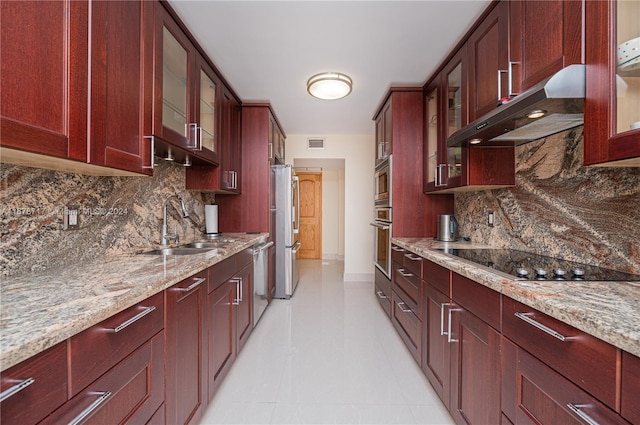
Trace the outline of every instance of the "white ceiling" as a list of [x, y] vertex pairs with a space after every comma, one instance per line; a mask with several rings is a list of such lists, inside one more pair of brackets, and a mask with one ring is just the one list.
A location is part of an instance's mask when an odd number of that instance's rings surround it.
[[[215, 1], [169, 0], [171, 5], [232, 87], [243, 101], [270, 101], [286, 133], [313, 135], [336, 134], [371, 134], [374, 130], [371, 118], [390, 85], [422, 85], [487, 6], [490, 0], [403, 1]], [[313, 98], [306, 92], [306, 82], [312, 75], [326, 71], [344, 72], [353, 79], [353, 92], [342, 100], [326, 101]]]

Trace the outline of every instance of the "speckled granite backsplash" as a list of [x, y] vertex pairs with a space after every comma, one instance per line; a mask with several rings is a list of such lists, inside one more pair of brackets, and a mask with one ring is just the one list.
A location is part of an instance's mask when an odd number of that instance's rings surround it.
[[[516, 188], [455, 194], [455, 213], [460, 225], [460, 233], [475, 242], [534, 252], [640, 274], [640, 168], [608, 168], [582, 167], [583, 146], [582, 139], [582, 127], [516, 148]], [[486, 225], [488, 211], [495, 211], [496, 227]]]
[[[200, 193], [185, 191], [184, 168], [179, 165], [162, 163], [155, 168], [153, 177], [99, 177], [71, 174], [4, 164], [0, 164], [0, 276], [9, 276], [31, 271], [37, 272], [54, 265], [91, 260], [99, 256], [108, 256], [143, 250], [160, 243], [163, 204], [169, 196], [177, 193], [183, 198], [191, 217], [202, 226], [200, 230], [176, 211], [177, 203], [173, 202], [168, 211], [169, 232], [174, 233], [176, 224], [181, 242], [194, 240], [204, 228], [204, 204]], [[77, 206], [80, 210], [80, 226], [79, 230], [63, 231], [63, 212], [65, 206]]]

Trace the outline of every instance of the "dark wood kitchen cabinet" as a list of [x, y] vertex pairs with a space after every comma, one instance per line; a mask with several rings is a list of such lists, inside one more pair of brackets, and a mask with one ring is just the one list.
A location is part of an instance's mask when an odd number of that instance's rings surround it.
[[640, 166], [640, 108], [640, 68], [633, 58], [638, 52], [632, 50], [628, 42], [640, 36], [640, 5], [634, 1], [587, 1], [585, 5], [586, 33], [586, 76], [587, 80], [585, 106], [584, 147], [584, 164], [604, 166]]
[[513, 147], [480, 148], [472, 145], [467, 147], [447, 147], [448, 137], [469, 123], [469, 82], [470, 78], [468, 45], [464, 44], [438, 74], [425, 85], [424, 92], [426, 113], [425, 118], [423, 169], [423, 189], [425, 193], [452, 193], [462, 191], [481, 190], [515, 185], [515, 155]]
[[239, 351], [244, 345], [253, 328], [252, 313], [252, 281], [253, 277], [251, 261], [252, 261], [252, 249], [247, 249], [215, 265], [208, 269], [208, 331], [209, 353], [208, 380], [208, 395], [210, 400], [231, 367]]
[[207, 394], [207, 319], [207, 271], [197, 274], [165, 290], [165, 335], [166, 341], [165, 376], [165, 402], [167, 423], [176, 424], [199, 423], [208, 401]]
[[457, 424], [496, 424], [500, 422], [501, 408], [501, 385], [500, 326], [501, 294], [457, 274], [452, 273], [452, 304], [448, 311], [448, 330], [447, 340], [450, 344], [451, 363], [450, 400], [449, 411]]
[[44, 2], [2, 1], [0, 5], [1, 27], [1, 48], [0, 58], [2, 74], [1, 85], [1, 124], [0, 133], [2, 146], [64, 159], [85, 159], [86, 155], [87, 132], [88, 54], [88, 28], [89, 4], [85, 2], [68, 1]]
[[[518, 0], [509, 2], [509, 59], [511, 68], [514, 94], [520, 93], [549, 77], [561, 69], [572, 64], [584, 63], [583, 52], [583, 3], [590, 3], [579, 0], [548, 0], [541, 1]], [[594, 46], [584, 46], [588, 49]]]
[[502, 408], [504, 413], [512, 423], [523, 424], [574, 424], [578, 425], [586, 423], [593, 424], [629, 424], [625, 420], [594, 397], [580, 388], [562, 375], [508, 339], [503, 337], [502, 342], [503, 370], [503, 395]]
[[15, 149], [3, 150], [3, 161], [31, 166], [96, 175], [125, 175], [152, 174], [151, 141], [143, 136], [150, 128], [151, 118], [146, 115], [145, 104], [152, 96], [152, 75], [149, 36], [152, 32], [152, 2], [96, 1], [92, 2], [2, 2], [2, 9], [2, 146]]
[[640, 390], [640, 358], [627, 352], [622, 352], [622, 371], [621, 375], [622, 379], [621, 386], [621, 415], [630, 422], [636, 424], [640, 424], [640, 403], [638, 403], [638, 393]]
[[37, 423], [67, 401], [67, 347], [65, 341], [47, 350], [2, 372], [0, 376], [0, 392], [9, 391], [3, 401], [0, 402], [0, 422], [5, 425], [29, 425]]
[[385, 159], [389, 157], [392, 153], [393, 127], [392, 103], [390, 98], [384, 106], [382, 110], [375, 119], [376, 156], [376, 165]]

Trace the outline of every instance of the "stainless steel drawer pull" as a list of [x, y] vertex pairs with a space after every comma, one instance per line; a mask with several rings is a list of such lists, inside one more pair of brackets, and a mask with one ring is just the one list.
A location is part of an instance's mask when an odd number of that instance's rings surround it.
[[540, 323], [527, 315], [532, 313], [525, 313], [517, 312], [513, 314], [520, 319], [542, 331], [564, 342], [573, 338], [565, 336], [554, 330]]
[[194, 278], [195, 280], [195, 282], [189, 286], [184, 288], [174, 288], [174, 290], [184, 292], [188, 292], [196, 288], [197, 287], [207, 279], [205, 278]]
[[388, 297], [381, 291], [377, 291], [376, 293], [378, 297], [382, 299], [386, 299]]
[[121, 331], [135, 322], [139, 320], [143, 317], [147, 315], [157, 308], [154, 306], [147, 307], [141, 307], [145, 309], [133, 317], [127, 320], [114, 328], [108, 328], [104, 330], [107, 332], [112, 333], [116, 333]]
[[405, 252], [405, 249], [395, 246], [392, 246], [391, 250], [398, 252]]
[[0, 403], [24, 389], [35, 382], [35, 378], [26, 378], [28, 379], [21, 380], [17, 383], [11, 387], [1, 393], [0, 394]]
[[403, 302], [402, 302], [397, 303], [397, 304], [401, 311], [405, 313], [411, 313], [412, 311], [411, 309], [407, 308], [406, 304]]
[[86, 408], [77, 416], [73, 420], [69, 422], [69, 425], [76, 425], [82, 422], [86, 418], [103, 403], [105, 402], [107, 398], [111, 396], [112, 393], [108, 391], [104, 392], [93, 392], [88, 394], [93, 395], [100, 396], [92, 403]]
[[568, 403], [566, 406], [588, 425], [600, 425], [600, 424], [583, 411], [581, 407], [585, 405], [577, 405], [572, 403]]
[[452, 338], [452, 312], [457, 311], [462, 311], [461, 309], [457, 309], [451, 308], [448, 312], [448, 323], [447, 342], [449, 343], [458, 342], [458, 340]]
[[378, 228], [382, 230], [387, 230], [391, 227], [388, 225], [386, 225], [374, 222], [371, 222], [370, 225], [374, 227]]
[[404, 255], [405, 257], [413, 261], [417, 261], [422, 260], [422, 257], [409, 253]]
[[440, 334], [441, 336], [448, 335], [448, 332], [445, 332], [444, 327], [444, 314], [445, 306], [450, 306], [453, 304], [449, 303], [442, 303], [440, 306]]
[[406, 269], [398, 269], [397, 271], [404, 277], [411, 277], [415, 275], [411, 273], [405, 273], [406, 271]]
[[236, 290], [237, 298], [233, 301], [232, 305], [239, 305], [242, 301], [242, 278], [239, 277], [235, 277], [231, 279], [231, 281], [236, 283]]

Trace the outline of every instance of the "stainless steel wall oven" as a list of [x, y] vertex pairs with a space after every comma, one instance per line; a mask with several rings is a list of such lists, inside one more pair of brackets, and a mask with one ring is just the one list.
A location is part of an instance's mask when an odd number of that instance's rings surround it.
[[392, 209], [388, 207], [376, 207], [375, 212], [376, 216], [374, 221], [369, 224], [375, 228], [374, 245], [374, 264], [387, 278], [391, 279], [391, 246], [392, 224]]

